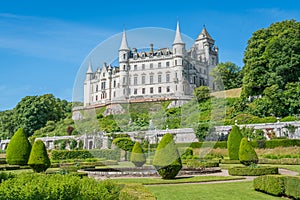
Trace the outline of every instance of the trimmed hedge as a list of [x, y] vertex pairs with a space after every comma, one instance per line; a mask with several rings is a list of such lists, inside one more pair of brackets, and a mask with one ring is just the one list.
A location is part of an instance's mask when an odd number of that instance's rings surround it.
[[27, 137], [23, 128], [19, 128], [15, 134], [13, 136], [8, 144], [6, 152], [6, 160], [8, 164], [13, 165], [27, 165], [27, 164], [31, 149], [31, 145]]
[[122, 190], [121, 191], [119, 196], [119, 200], [156, 200], [156, 198], [154, 194], [149, 191], [146, 187], [141, 184], [126, 184]]
[[146, 157], [144, 153], [140, 143], [138, 142], [136, 142], [133, 147], [131, 155], [130, 160], [136, 167], [142, 167], [146, 162]]
[[285, 179], [284, 181], [285, 177], [280, 175], [264, 175], [266, 176], [261, 176], [254, 179], [253, 181], [253, 185], [255, 190], [262, 191], [269, 194], [273, 195], [278, 196], [284, 195], [285, 183], [284, 185]]
[[91, 200], [95, 199], [100, 199], [113, 200], [118, 199], [122, 186], [116, 184], [110, 181], [98, 181], [94, 179], [86, 178], [81, 178], [77, 176], [70, 175], [48, 174], [21, 174], [14, 178], [5, 181], [0, 184], [0, 200], [21, 200], [44, 199], [54, 200], [61, 199], [87, 199]]
[[28, 162], [28, 165], [32, 168], [34, 172], [40, 173], [41, 172], [45, 172], [51, 165], [50, 159], [49, 159], [46, 148], [44, 144], [41, 140], [36, 140], [38, 141], [35, 141], [32, 147], [32, 148]]
[[[222, 149], [226, 149], [227, 147], [227, 141], [217, 141], [215, 142], [192, 142], [190, 145], [191, 148], [195, 148], [208, 147], [213, 146], [214, 149], [220, 148]], [[181, 144], [176, 144], [177, 147], [181, 147], [181, 146], [185, 147], [187, 145], [183, 143], [179, 143]]]
[[300, 177], [294, 176], [287, 176], [277, 175], [279, 176], [271, 175], [264, 175], [266, 176], [261, 176], [254, 179], [253, 184], [255, 190], [264, 192], [272, 195], [279, 196], [285, 196], [290, 197], [294, 199], [300, 199]]
[[239, 127], [235, 125], [236, 126], [233, 126], [228, 137], [227, 145], [228, 149], [228, 154], [230, 159], [233, 160], [239, 160], [239, 153], [240, 143], [242, 139], [242, 135]]
[[278, 167], [235, 167], [228, 169], [228, 171], [229, 175], [236, 176], [258, 176], [270, 174], [278, 174]]
[[162, 138], [157, 148], [154, 156], [153, 163], [154, 166], [162, 177], [164, 179], [174, 179], [179, 172], [182, 167], [182, 164], [180, 156], [174, 141], [173, 139], [173, 135], [169, 133], [166, 133]]
[[112, 149], [102, 149], [100, 150], [57, 150], [53, 150], [51, 153], [51, 160], [58, 160], [77, 159], [97, 158], [104, 158], [108, 160], [120, 160], [120, 150], [118, 149], [110, 150]]
[[248, 139], [247, 138], [243, 138], [241, 141], [239, 149], [239, 159], [241, 163], [247, 166], [251, 165], [252, 164], [257, 164], [258, 162], [258, 157], [254, 149], [248, 141]]
[[259, 160], [259, 164], [275, 164], [290, 165], [300, 165], [300, 158], [286, 158], [276, 159], [260, 158]]
[[219, 167], [219, 162], [202, 162], [198, 160], [187, 160], [186, 163], [186, 167], [189, 169], [206, 168], [213, 167]]
[[265, 148], [270, 148], [283, 147], [300, 146], [300, 139], [274, 139], [266, 141], [265, 146]]

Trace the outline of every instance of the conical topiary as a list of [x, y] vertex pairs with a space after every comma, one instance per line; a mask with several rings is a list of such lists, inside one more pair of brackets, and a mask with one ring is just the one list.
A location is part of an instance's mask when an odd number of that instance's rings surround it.
[[28, 159], [30, 154], [31, 146], [31, 145], [27, 137], [23, 128], [19, 128], [15, 134], [14, 134], [9, 143], [7, 147], [6, 154], [6, 162], [11, 165], [27, 165]]
[[247, 166], [251, 165], [252, 164], [257, 164], [258, 162], [258, 157], [254, 149], [251, 145], [247, 138], [243, 138], [241, 141], [239, 149], [239, 159], [241, 163]]
[[133, 147], [131, 155], [130, 160], [136, 167], [141, 167], [145, 164], [146, 160], [146, 158], [140, 143], [139, 142], [135, 142], [134, 147]]
[[28, 164], [34, 171], [39, 173], [42, 172], [46, 171], [50, 166], [51, 165], [50, 160], [48, 156], [46, 148], [44, 144], [41, 140], [38, 140], [34, 142], [30, 155], [28, 162]]
[[239, 152], [240, 142], [242, 138], [242, 135], [238, 126], [234, 125], [230, 133], [228, 138], [227, 145], [229, 157], [232, 160], [239, 160]]
[[169, 133], [166, 133], [162, 138], [156, 150], [155, 155], [153, 160], [153, 164], [157, 170], [160, 175], [161, 175], [163, 179], [174, 179], [182, 167], [182, 164], [179, 153], [175, 144], [173, 140], [173, 136]]

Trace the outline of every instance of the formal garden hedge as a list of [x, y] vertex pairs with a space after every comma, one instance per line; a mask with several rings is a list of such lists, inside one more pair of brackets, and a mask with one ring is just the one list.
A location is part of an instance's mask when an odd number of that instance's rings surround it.
[[215, 167], [219, 167], [219, 162], [207, 161], [191, 160], [186, 160], [185, 164], [188, 169], [192, 169], [205, 168]]
[[237, 167], [229, 168], [228, 171], [229, 175], [236, 176], [258, 176], [270, 174], [278, 174], [278, 168], [276, 167], [269, 167], [256, 166], [252, 167]]
[[285, 196], [290, 197], [294, 199], [300, 199], [300, 189], [299, 191], [300, 183], [300, 177], [294, 176], [273, 175], [264, 175], [266, 176], [261, 176], [254, 179], [253, 184], [255, 190], [260, 191], [276, 196]]
[[13, 165], [27, 165], [27, 164], [31, 149], [31, 145], [27, 137], [23, 128], [19, 128], [15, 134], [14, 134], [9, 143], [7, 147], [6, 154], [6, 160], [8, 164]]
[[182, 164], [180, 156], [177, 148], [173, 139], [173, 135], [169, 133], [166, 133], [162, 138], [158, 146], [154, 156], [153, 163], [154, 166], [162, 177], [164, 179], [172, 179], [176, 177], [182, 167]]
[[104, 158], [108, 160], [115, 160], [119, 161], [120, 159], [120, 150], [118, 149], [113, 149], [115, 150], [109, 149], [102, 149], [100, 150], [55, 150], [51, 151], [51, 160], [59, 160], [78, 159], [97, 158]]

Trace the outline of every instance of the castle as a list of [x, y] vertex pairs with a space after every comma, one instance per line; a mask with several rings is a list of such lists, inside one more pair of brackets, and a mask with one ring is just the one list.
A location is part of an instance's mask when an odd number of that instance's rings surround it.
[[195, 87], [203, 85], [209, 86], [214, 89], [213, 81], [208, 74], [218, 63], [218, 47], [214, 46], [215, 41], [209, 34], [204, 26], [201, 32], [196, 39], [192, 47], [187, 51], [181, 35], [179, 23], [177, 24], [174, 41], [171, 48], [162, 48], [155, 51], [151, 43], [149, 51], [139, 51], [135, 48], [129, 49], [125, 30], [123, 34], [119, 51], [119, 66], [113, 67], [104, 63], [103, 67], [93, 71], [91, 63], [89, 64], [84, 85], [84, 105], [85, 107], [118, 103], [126, 101], [137, 102], [141, 102], [157, 100], [187, 100], [191, 98]]

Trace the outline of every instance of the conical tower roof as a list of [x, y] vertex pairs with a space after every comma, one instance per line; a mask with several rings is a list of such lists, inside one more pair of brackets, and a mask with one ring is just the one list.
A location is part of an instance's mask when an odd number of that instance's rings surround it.
[[89, 64], [88, 69], [86, 73], [88, 74], [92, 74], [93, 72], [92, 65], [90, 61]]
[[127, 44], [126, 30], [124, 29], [122, 38], [121, 45], [119, 49], [120, 50], [129, 50], [128, 43]]
[[184, 44], [183, 40], [182, 42], [182, 37], [181, 36], [179, 22], [177, 22], [176, 33], [175, 38], [173, 44]]
[[196, 40], [200, 40], [205, 38], [213, 40], [213, 39], [209, 33], [208, 32], [205, 26], [203, 26], [203, 28], [201, 32], [198, 36]]

